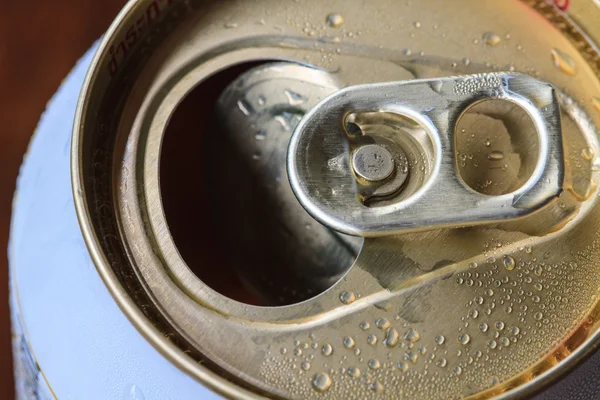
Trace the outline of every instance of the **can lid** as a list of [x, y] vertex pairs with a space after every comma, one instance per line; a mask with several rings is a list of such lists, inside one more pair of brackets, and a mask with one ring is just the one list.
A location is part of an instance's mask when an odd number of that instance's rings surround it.
[[[590, 38], [600, 37], [599, 25], [587, 24], [585, 37], [571, 19], [544, 1], [450, 2], [323, 2], [318, 0], [235, 2], [138, 0], [129, 3], [102, 41], [82, 94], [75, 124], [72, 159], [74, 195], [82, 230], [99, 272], [124, 312], [153, 345], [189, 375], [230, 398], [413, 398], [523, 396], [536, 390], [591, 350], [599, 337], [597, 306], [600, 285], [598, 195], [600, 145], [597, 138], [600, 58]], [[336, 233], [315, 221], [302, 206], [327, 225], [365, 238]], [[436, 206], [433, 216], [420, 206], [426, 199]], [[581, 22], [600, 12], [585, 6]], [[287, 164], [288, 142], [295, 130]]]

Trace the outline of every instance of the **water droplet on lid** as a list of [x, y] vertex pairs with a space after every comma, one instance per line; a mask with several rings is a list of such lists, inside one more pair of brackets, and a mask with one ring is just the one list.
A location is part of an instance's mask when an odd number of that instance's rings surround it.
[[333, 353], [333, 346], [330, 344], [324, 344], [321, 349], [321, 353], [325, 356], [331, 356]]
[[379, 369], [381, 366], [381, 364], [379, 360], [375, 359], [370, 359], [368, 363], [369, 368], [374, 369]]
[[359, 326], [362, 330], [368, 330], [370, 328], [370, 324], [368, 322], [364, 321], [360, 323]]
[[342, 303], [346, 304], [350, 304], [354, 302], [356, 298], [355, 294], [351, 292], [345, 291], [343, 291], [340, 295], [340, 299]]
[[539, 265], [535, 267], [534, 274], [537, 276], [541, 276], [543, 272], [543, 267]]
[[436, 335], [435, 341], [438, 345], [442, 345], [445, 341], [445, 337], [442, 335], [438, 335], [437, 337]]
[[373, 335], [369, 335], [367, 338], [367, 343], [373, 346], [377, 344], [377, 340], [378, 342], [377, 336]]
[[409, 367], [408, 363], [401, 361], [400, 360], [397, 364], [398, 369], [402, 372], [406, 372], [407, 371]]
[[469, 334], [464, 333], [464, 334], [459, 335], [457, 339], [458, 339], [458, 342], [464, 345], [468, 344], [469, 343], [471, 339]]
[[311, 366], [311, 364], [309, 362], [305, 361], [301, 363], [301, 368], [306, 371], [310, 370]]
[[330, 27], [336, 28], [341, 26], [343, 24], [344, 20], [341, 14], [337, 13], [332, 13], [328, 15], [327, 14], [326, 21], [327, 25]]
[[442, 368], [444, 368], [447, 364], [447, 360], [445, 358], [441, 358], [437, 360], [436, 365]]
[[492, 349], [495, 349], [497, 346], [497, 342], [495, 340], [491, 340], [487, 342], [488, 347]]
[[417, 21], [417, 22], [414, 23], [414, 25], [416, 28], [420, 28], [421, 27], [421, 23]]
[[404, 338], [404, 339], [409, 341], [412, 342], [416, 342], [420, 339], [420, 335], [418, 331], [414, 330], [413, 328], [409, 328], [407, 332], [405, 333]]
[[510, 346], [510, 342], [511, 343], [509, 339], [505, 337], [502, 337], [500, 340], [501, 344], [506, 347]]
[[382, 393], [384, 389], [384, 387], [378, 380], [374, 380], [368, 387], [376, 393]]
[[471, 262], [469, 265], [469, 267], [473, 269], [478, 267], [478, 264], [475, 262]]
[[500, 43], [502, 41], [501, 40], [500, 36], [492, 32], [485, 32], [483, 36], [483, 42], [488, 45], [490, 46], [494, 46]]
[[499, 330], [503, 330], [505, 326], [504, 322], [500, 321], [497, 321], [495, 325], [495, 327]]
[[540, 312], [538, 312], [534, 314], [534, 318], [539, 321], [540, 320], [543, 318], [543, 314]]
[[346, 348], [350, 349], [354, 347], [355, 346], [355, 342], [354, 339], [348, 336], [347, 336], [343, 339], [343, 343]]
[[392, 327], [387, 330], [385, 339], [384, 340], [384, 344], [388, 347], [393, 347], [398, 343], [399, 339], [399, 334], [397, 330], [396, 329]]
[[347, 371], [347, 374], [354, 378], [358, 378], [360, 376], [361, 372], [359, 368], [354, 367], [350, 367]]
[[389, 311], [392, 307], [392, 306], [391, 302], [387, 301], [382, 301], [374, 304], [375, 307], [382, 310], [387, 311]]
[[302, 350], [300, 348], [296, 348], [295, 350], [294, 348], [294, 354], [297, 356], [301, 356], [302, 354]]
[[384, 318], [378, 318], [376, 322], [376, 326], [380, 329], [385, 329], [389, 327], [390, 325], [390, 321]]
[[471, 63], [470, 59], [466, 58], [465, 57], [462, 61], [465, 66], [471, 65], [469, 64]]
[[590, 148], [584, 148], [583, 150], [582, 148], [581, 154], [584, 159], [589, 161], [592, 160], [595, 154], [594, 149]]
[[529, 254], [533, 251], [532, 250], [531, 246], [525, 246], [525, 251], [528, 255]]
[[572, 76], [576, 76], [576, 67], [575, 63], [571, 57], [565, 53], [557, 49], [552, 49], [551, 54], [552, 60], [556, 68], [560, 69], [564, 73]]
[[534, 289], [538, 291], [539, 291], [543, 290], [543, 286], [540, 282], [534, 284]]
[[504, 157], [504, 153], [500, 151], [492, 151], [492, 152], [488, 154], [487, 158], [492, 161], [499, 161], [503, 159]]
[[226, 23], [225, 25], [224, 23], [224, 27], [227, 29], [231, 29], [239, 27], [237, 23]]
[[484, 302], [484, 300], [482, 296], [478, 296], [475, 298], [475, 302], [479, 305], [482, 305]]
[[314, 389], [319, 392], [324, 392], [328, 390], [331, 386], [332, 385], [332, 381], [329, 375], [325, 373], [317, 373], [313, 378], [312, 384]]
[[280, 353], [283, 354], [283, 355], [287, 353], [287, 348], [283, 347], [285, 348], [282, 348], [280, 349]]
[[510, 271], [514, 269], [516, 264], [514, 258], [508, 255], [505, 255], [503, 258], [503, 263], [506, 269]]
[[476, 310], [472, 310], [469, 312], [469, 316], [472, 318], [477, 318], [479, 314], [480, 313]]
[[511, 333], [514, 335], [518, 335], [520, 332], [520, 328], [516, 326], [515, 326], [511, 328]]
[[462, 372], [462, 368], [460, 366], [456, 366], [454, 369], [454, 373], [458, 375], [460, 375]]

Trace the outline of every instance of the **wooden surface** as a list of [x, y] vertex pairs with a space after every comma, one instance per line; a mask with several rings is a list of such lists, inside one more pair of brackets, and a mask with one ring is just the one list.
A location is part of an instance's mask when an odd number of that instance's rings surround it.
[[10, 343], [10, 329], [7, 287], [8, 270], [6, 252], [9, 230], [12, 197], [19, 166], [31, 135], [34, 131], [38, 120], [48, 101], [77, 60], [106, 29], [124, 4], [126, 0], [0, 0], [0, 399], [13, 399], [12, 366]]

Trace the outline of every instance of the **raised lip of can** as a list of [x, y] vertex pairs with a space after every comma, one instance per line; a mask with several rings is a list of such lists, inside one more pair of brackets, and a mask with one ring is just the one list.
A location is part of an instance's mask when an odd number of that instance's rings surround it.
[[[92, 222], [88, 217], [90, 209], [85, 198], [81, 155], [84, 116], [88, 110], [91, 89], [96, 81], [101, 60], [105, 58], [110, 44], [121, 29], [125, 28], [124, 22], [137, 8], [151, 0], [132, 0], [127, 2], [108, 29], [99, 44], [86, 75], [78, 101], [74, 119], [71, 149], [71, 178], [75, 209], [85, 243], [98, 272], [119, 307], [140, 333], [166, 358], [187, 374], [216, 392], [229, 398], [244, 399], [258, 399], [265, 398], [222, 377], [208, 368], [199, 364], [181, 352], [179, 348], [165, 338], [163, 334], [150, 323], [119, 282], [103, 252], [93, 228]], [[521, 376], [546, 360], [541, 360], [520, 374], [503, 383], [501, 388], [492, 388], [468, 397], [474, 399], [491, 397], [504, 399], [521, 398], [542, 391], [546, 385], [554, 382], [568, 373], [570, 369], [584, 360], [600, 346], [600, 328], [594, 334], [585, 338], [565, 359], [528, 381], [524, 380], [515, 387], [510, 387], [513, 381], [518, 381]], [[591, 42], [588, 36], [580, 29], [580, 33], [586, 41]], [[508, 392], [501, 392], [501, 389], [509, 387]], [[600, 303], [594, 309], [600, 311]], [[568, 16], [561, 12], [565, 18], [571, 20]], [[520, 0], [529, 5], [530, 1]]]
[[71, 177], [73, 196], [77, 217], [87, 249], [101, 278], [119, 307], [134, 326], [162, 355], [184, 372], [217, 393], [233, 399], [261, 399], [266, 398], [230, 382], [209, 369], [199, 364], [181, 352], [179, 348], [165, 338], [163, 334], [149, 322], [122, 286], [116, 277], [103, 253], [93, 229], [91, 220], [87, 216], [90, 210], [84, 196], [83, 176], [81, 154], [82, 138], [84, 127], [83, 121], [89, 104], [90, 91], [97, 78], [100, 63], [107, 53], [110, 44], [116, 33], [123, 28], [124, 21], [129, 17], [136, 8], [148, 1], [142, 0], [134, 0], [126, 3], [115, 19], [104, 34], [93, 57], [80, 92], [74, 119], [71, 149]]

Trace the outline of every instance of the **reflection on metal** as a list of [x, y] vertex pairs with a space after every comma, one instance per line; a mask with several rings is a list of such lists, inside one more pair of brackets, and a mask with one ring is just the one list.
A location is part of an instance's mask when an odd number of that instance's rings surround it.
[[[384, 236], [413, 230], [434, 229], [439, 227], [466, 226], [517, 218], [537, 210], [561, 194], [564, 174], [560, 111], [553, 86], [524, 75], [501, 73], [488, 73], [483, 75], [356, 86], [344, 89], [319, 104], [300, 122], [290, 142], [288, 164], [290, 181], [299, 200], [309, 213], [330, 228], [349, 234], [364, 236]], [[458, 172], [455, 151], [456, 125], [470, 106], [491, 99], [514, 103], [525, 111], [533, 123], [534, 131], [518, 130], [510, 133], [514, 145], [525, 141], [518, 136], [534, 136], [534, 155], [521, 159], [521, 170], [531, 170], [522, 184], [509, 193], [493, 196], [482, 195], [466, 185]], [[372, 202], [367, 205], [360, 201], [361, 184], [356, 182], [350, 168], [332, 167], [330, 160], [349, 160], [353, 148], [358, 147], [354, 154], [361, 152], [360, 141], [389, 141], [389, 145], [402, 149], [409, 157], [409, 180], [415, 180], [420, 169], [421, 182], [409, 191], [403, 190], [399, 196], [386, 198], [384, 202]], [[359, 135], [361, 115], [368, 115], [370, 120]], [[491, 160], [501, 160], [504, 154], [496, 151], [489, 156]], [[392, 169], [388, 161], [386, 176], [377, 177], [379, 181], [390, 175]], [[348, 115], [352, 116], [352, 128], [348, 129]], [[412, 146], [403, 147], [403, 142], [413, 142]], [[480, 136], [491, 132], [478, 132]]]

